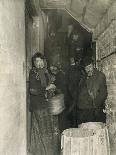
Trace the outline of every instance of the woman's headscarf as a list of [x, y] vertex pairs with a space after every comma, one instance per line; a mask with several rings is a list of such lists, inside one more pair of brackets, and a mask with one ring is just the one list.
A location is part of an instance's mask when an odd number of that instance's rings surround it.
[[[32, 59], [32, 61], [33, 69], [32, 69], [36, 75], [36, 79], [41, 81], [41, 85], [44, 87], [48, 86], [47, 85], [46, 73], [47, 74], [48, 74], [47, 69], [47, 65], [46, 67], [47, 63], [43, 55], [42, 54], [37, 52], [38, 53], [35, 53]], [[43, 59], [44, 63], [45, 63], [45, 67], [43, 68], [36, 68], [34, 64], [34, 62], [36, 58], [40, 58]]]

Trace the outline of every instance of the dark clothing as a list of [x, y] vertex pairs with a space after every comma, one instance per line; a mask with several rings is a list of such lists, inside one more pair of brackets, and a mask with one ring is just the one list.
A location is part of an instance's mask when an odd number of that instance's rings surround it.
[[32, 112], [32, 120], [31, 137], [31, 146], [30, 150], [33, 155], [59, 155], [60, 146], [59, 137], [58, 122], [58, 118], [59, 117], [50, 115], [48, 111], [43, 109], [44, 110], [40, 110]]
[[45, 44], [46, 45], [45, 48], [45, 54], [48, 61], [49, 66], [50, 65], [54, 63], [54, 59], [58, 53], [57, 52], [57, 48], [56, 50], [57, 44], [57, 40], [56, 36], [54, 37], [48, 37]]
[[[32, 154], [35, 155], [54, 155], [58, 153], [59, 149], [59, 135], [58, 122], [58, 118], [59, 117], [50, 115], [48, 108], [48, 104], [45, 97], [45, 86], [47, 83], [47, 77], [48, 75], [45, 71], [44, 73], [44, 68], [42, 71], [33, 69], [30, 72], [30, 109], [32, 113], [32, 117], [31, 132], [31, 144], [30, 149]], [[46, 81], [46, 82], [44, 81], [45, 79]]]
[[[103, 110], [105, 107], [105, 101], [107, 97], [107, 91], [106, 80], [105, 75], [101, 72], [95, 69], [92, 76], [88, 78], [83, 79], [83, 81], [80, 90], [78, 100], [78, 116], [78, 121], [82, 123], [85, 122], [90, 122], [88, 121], [96, 122], [100, 121], [101, 122], [105, 122], [105, 113], [104, 115]], [[91, 91], [94, 97], [93, 96], [92, 98], [90, 93]]]
[[75, 55], [76, 49], [79, 48], [83, 48], [83, 41], [81, 37], [80, 36], [77, 40], [73, 40], [73, 33], [71, 33], [69, 37], [66, 37], [66, 44], [68, 48], [68, 52], [69, 58], [76, 56]]
[[[82, 71], [80, 66], [74, 65], [75, 66], [71, 66], [69, 67], [67, 72], [66, 73], [65, 78], [66, 76], [65, 83], [66, 81], [65, 89], [65, 93], [64, 98], [65, 96], [65, 104], [66, 108], [67, 118], [69, 121], [69, 125], [70, 123], [69, 127], [77, 127], [77, 103], [79, 91], [79, 86], [82, 76]], [[72, 107], [73, 105], [73, 109]]]
[[72, 40], [71, 44], [70, 53], [70, 57], [75, 57], [75, 53], [77, 52], [77, 48], [83, 48], [83, 46], [82, 42], [83, 42], [81, 38], [80, 38], [76, 41]]
[[79, 91], [79, 84], [82, 77], [83, 76], [81, 67], [76, 65], [73, 65], [69, 67], [65, 75], [65, 100], [66, 106], [67, 108], [71, 106], [70, 103], [71, 100], [71, 103], [73, 98], [73, 101], [77, 101], [78, 97], [77, 98]]
[[65, 42], [67, 49], [68, 54], [68, 58], [70, 58], [72, 55], [71, 49], [72, 45], [71, 46], [73, 33], [71, 33], [70, 36], [66, 36]]
[[56, 84], [57, 89], [58, 89], [63, 93], [64, 93], [65, 85], [65, 75], [63, 71], [59, 71], [56, 75], [55, 86]]
[[[59, 70], [55, 77], [56, 81], [55, 79], [55, 84], [57, 89], [57, 93], [61, 93], [64, 94], [65, 88], [65, 73], [61, 70]], [[66, 127], [67, 121], [65, 116], [65, 112], [64, 111], [58, 115], [58, 121], [60, 133], [64, 132], [62, 131], [64, 130], [68, 127]]]
[[[95, 69], [93, 74], [94, 75], [88, 78], [90, 79], [83, 79], [83, 82], [80, 89], [78, 101], [78, 108], [80, 109], [84, 109], [101, 108], [105, 108], [105, 101], [107, 97], [107, 88], [105, 75], [101, 72]], [[94, 101], [91, 97], [89, 93], [90, 90], [94, 95]]]
[[77, 113], [78, 123], [79, 124], [89, 122], [101, 122], [105, 123], [106, 121], [106, 115], [107, 114], [103, 113], [103, 109], [78, 109]]
[[47, 108], [47, 103], [45, 97], [45, 87], [42, 87], [40, 79], [37, 79], [36, 73], [32, 70], [31, 69], [29, 77], [30, 83], [29, 88], [30, 86], [30, 111], [41, 109]]

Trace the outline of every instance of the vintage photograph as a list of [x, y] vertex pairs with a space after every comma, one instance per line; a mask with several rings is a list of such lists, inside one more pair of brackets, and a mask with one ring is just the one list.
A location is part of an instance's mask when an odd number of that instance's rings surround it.
[[0, 155], [116, 155], [116, 0], [0, 0]]

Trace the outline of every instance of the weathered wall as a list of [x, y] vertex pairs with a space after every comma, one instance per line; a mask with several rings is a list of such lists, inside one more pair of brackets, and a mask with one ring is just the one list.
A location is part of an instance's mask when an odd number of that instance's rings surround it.
[[96, 39], [103, 33], [104, 33], [104, 31], [108, 28], [112, 21], [113, 20], [116, 18], [116, 1], [114, 0], [114, 1], [107, 11], [104, 15], [100, 22], [98, 23], [95, 29], [93, 34], [93, 38], [97, 38]]
[[39, 40], [40, 36], [40, 29], [39, 31], [40, 27], [39, 20], [40, 20], [38, 16], [34, 16], [36, 17], [33, 17], [33, 21], [32, 32], [32, 54], [36, 53], [35, 52], [40, 50], [40, 38]]
[[97, 61], [98, 68], [104, 72], [106, 76], [108, 91], [108, 97], [106, 103], [107, 120], [107, 124], [109, 128], [111, 149], [111, 155], [116, 155], [116, 115], [116, 12], [115, 14], [116, 8], [116, 2], [115, 2], [104, 16], [104, 17], [101, 21], [97, 26], [92, 37], [96, 39], [97, 51], [97, 56], [98, 63]]
[[27, 70], [26, 74], [27, 72], [26, 76], [27, 74], [26, 78], [27, 88], [26, 86], [27, 90], [27, 145], [28, 147], [27, 148], [29, 152], [30, 144], [30, 139], [31, 123], [31, 113], [29, 111], [29, 104], [30, 100], [29, 89], [29, 72], [32, 66], [31, 66], [32, 64], [31, 59], [33, 54], [32, 45], [32, 31], [33, 27], [31, 26], [33, 26], [33, 22], [32, 18], [29, 13], [28, 8], [26, 10], [26, 33], [25, 31], [26, 35], [26, 70]]
[[37, 16], [33, 16], [33, 20], [32, 35], [32, 53], [34, 54], [37, 49], [40, 53], [44, 54], [44, 43], [46, 35], [47, 25], [46, 21], [47, 19], [46, 14], [44, 12], [40, 11], [40, 14]]
[[[25, 12], [26, 18], [25, 16], [26, 20], [25, 29], [26, 43], [26, 65], [27, 75], [27, 79], [26, 79], [28, 82], [29, 78], [29, 72], [32, 66], [31, 67], [32, 64], [31, 59], [33, 55], [33, 49], [32, 45], [34, 45], [31, 43], [35, 41], [33, 40], [32, 40], [33, 26], [33, 20], [31, 16], [30, 16], [28, 11], [26, 8], [26, 14]], [[39, 40], [38, 43], [39, 45]]]
[[25, 71], [26, 73], [25, 66], [25, 25], [24, 0], [0, 0], [0, 155], [26, 155], [26, 80]]

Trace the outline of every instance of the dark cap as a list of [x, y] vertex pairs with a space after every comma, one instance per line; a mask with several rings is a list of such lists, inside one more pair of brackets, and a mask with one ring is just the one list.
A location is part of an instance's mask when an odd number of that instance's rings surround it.
[[91, 65], [89, 64], [94, 64], [94, 60], [90, 57], [85, 57], [83, 61], [83, 65], [86, 66]]

